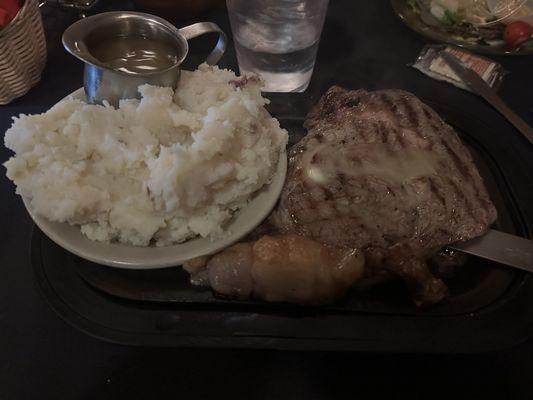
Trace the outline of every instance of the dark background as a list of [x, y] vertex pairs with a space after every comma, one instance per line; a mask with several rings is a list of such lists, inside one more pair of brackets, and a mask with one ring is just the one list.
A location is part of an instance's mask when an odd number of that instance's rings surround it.
[[[158, 349], [129, 347], [102, 342], [76, 330], [56, 316], [41, 297], [31, 269], [29, 251], [32, 223], [12, 185], [2, 173], [0, 177], [0, 389], [0, 400], [28, 399], [207, 398], [230, 396], [239, 399], [304, 399], [376, 397], [423, 399], [533, 398], [533, 341], [496, 353], [473, 355], [426, 355], [276, 352], [272, 351]], [[500, 118], [493, 110], [474, 95], [425, 77], [406, 65], [413, 62], [426, 41], [406, 28], [393, 14], [387, 0], [331, 0], [312, 82], [306, 94], [314, 100], [333, 83], [352, 88], [403, 88], [423, 97], [452, 95], [454, 106], [475, 110], [480, 117]], [[9, 127], [13, 114], [42, 112], [82, 84], [82, 64], [61, 49], [60, 34], [76, 18], [73, 14], [47, 6], [43, 11], [49, 49], [47, 66], [40, 83], [25, 96], [0, 109], [0, 133]], [[505, 101], [532, 124], [533, 62], [531, 57], [498, 59], [510, 73], [506, 78], [500, 92]], [[525, 168], [532, 154], [530, 145], [522, 138], [513, 138], [516, 168]], [[199, 40], [193, 43], [186, 67], [194, 67], [211, 42]], [[223, 8], [200, 19], [216, 21], [227, 32], [231, 32]], [[236, 69], [236, 60], [231, 44], [220, 65]], [[132, 9], [127, 3], [106, 2], [105, 9]], [[530, 188], [517, 188], [523, 201], [533, 200]], [[0, 161], [5, 161], [11, 153], [1, 146]], [[178, 21], [178, 27], [194, 21]]]

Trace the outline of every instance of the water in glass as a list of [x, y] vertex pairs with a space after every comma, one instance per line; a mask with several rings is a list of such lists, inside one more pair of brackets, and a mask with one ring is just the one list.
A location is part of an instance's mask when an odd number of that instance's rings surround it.
[[267, 0], [261, 1], [227, 0], [236, 50], [241, 74], [258, 73], [265, 82], [264, 91], [280, 92], [303, 91], [307, 88], [312, 74], [328, 0]]

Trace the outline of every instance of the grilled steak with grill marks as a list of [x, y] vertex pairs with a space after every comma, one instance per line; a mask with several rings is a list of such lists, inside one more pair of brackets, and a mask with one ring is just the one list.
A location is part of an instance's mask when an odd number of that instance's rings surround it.
[[368, 274], [387, 270], [405, 279], [415, 290], [414, 300], [419, 304], [436, 302], [445, 297], [447, 289], [444, 283], [429, 272], [425, 261], [437, 250], [450, 243], [466, 240], [484, 234], [496, 218], [496, 212], [470, 155], [452, 128], [444, 122], [434, 111], [411, 94], [400, 90], [388, 90], [369, 92], [362, 90], [351, 91], [332, 86], [309, 115], [305, 123], [309, 134], [291, 149], [287, 179], [279, 204], [270, 221], [280, 232], [300, 234], [330, 245], [358, 248], [365, 253]]
[[270, 218], [252, 236], [258, 237], [268, 233], [256, 242], [236, 245], [216, 256], [185, 263], [193, 282], [210, 285], [221, 293], [311, 304], [331, 301], [360, 279], [359, 266], [364, 255], [366, 278], [374, 278], [392, 274], [404, 279], [413, 289], [415, 302], [420, 305], [438, 302], [447, 295], [447, 286], [429, 271], [427, 261], [438, 249], [448, 244], [482, 235], [496, 219], [496, 212], [470, 155], [452, 128], [443, 122], [437, 114], [411, 94], [397, 90], [369, 92], [362, 90], [351, 91], [333, 86], [322, 98], [305, 122], [309, 134], [291, 149], [287, 178], [278, 206]]

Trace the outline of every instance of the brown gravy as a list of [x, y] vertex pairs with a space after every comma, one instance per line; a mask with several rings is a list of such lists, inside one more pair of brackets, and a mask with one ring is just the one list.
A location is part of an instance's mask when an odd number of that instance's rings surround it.
[[164, 70], [176, 64], [178, 57], [178, 49], [163, 41], [155, 40], [140, 36], [132, 36], [130, 37], [117, 37], [94, 46], [91, 50], [92, 55], [111, 69], [124, 72], [137, 74], [142, 73], [147, 73]]

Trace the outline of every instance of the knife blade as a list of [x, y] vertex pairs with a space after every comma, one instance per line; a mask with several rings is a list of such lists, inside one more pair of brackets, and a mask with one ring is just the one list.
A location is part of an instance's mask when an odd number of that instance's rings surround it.
[[441, 51], [440, 55], [465, 84], [475, 93], [479, 95], [489, 103], [507, 119], [529, 142], [533, 144], [533, 128], [504, 103], [495, 90], [490, 87], [479, 75], [470, 68], [466, 67], [458, 58], [446, 51]]
[[533, 240], [530, 240], [496, 230], [489, 230], [485, 235], [465, 242], [449, 245], [448, 247], [459, 251], [486, 259], [494, 261], [498, 263], [527, 271], [533, 272]]

